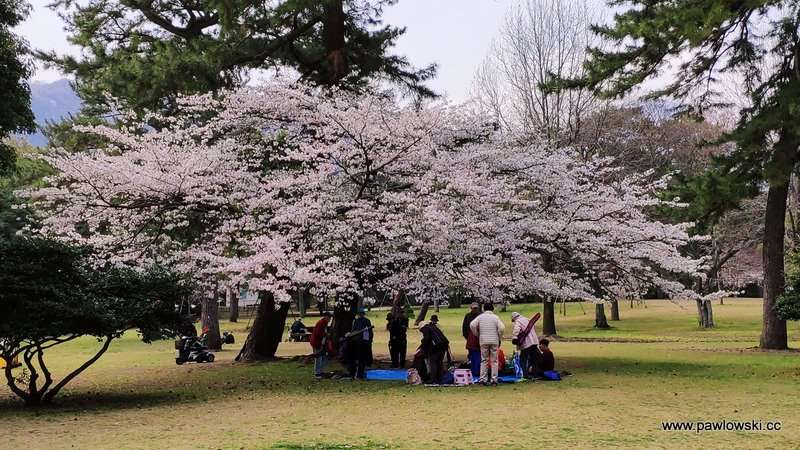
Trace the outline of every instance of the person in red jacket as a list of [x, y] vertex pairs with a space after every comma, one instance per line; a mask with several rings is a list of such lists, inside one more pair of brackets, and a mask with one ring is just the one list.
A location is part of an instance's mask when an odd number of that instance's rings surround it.
[[[505, 354], [501, 347], [498, 347], [498, 373], [504, 371], [506, 366], [506, 363]], [[491, 368], [491, 360], [489, 363], [489, 367]]]
[[481, 364], [480, 349], [479, 338], [473, 333], [470, 330], [467, 339], [466, 344], [466, 348], [468, 352], [468, 358], [470, 363], [470, 367], [473, 377], [478, 377], [480, 374], [480, 362]]
[[318, 379], [322, 378], [323, 371], [327, 363], [328, 347], [329, 324], [331, 319], [331, 313], [326, 311], [322, 313], [322, 317], [314, 326], [309, 341], [313, 350], [315, 358], [315, 377]]

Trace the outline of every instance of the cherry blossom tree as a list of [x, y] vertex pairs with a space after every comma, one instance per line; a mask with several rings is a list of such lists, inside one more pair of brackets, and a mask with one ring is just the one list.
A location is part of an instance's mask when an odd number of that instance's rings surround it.
[[373, 289], [403, 291], [423, 300], [442, 296], [453, 283], [488, 301], [532, 294], [553, 298], [586, 299], [602, 304], [607, 298], [632, 294], [653, 283], [677, 297], [691, 296], [673, 275], [697, 272], [701, 262], [682, 256], [681, 250], [689, 241], [688, 224], [665, 224], [651, 220], [645, 211], [665, 203], [654, 195], [664, 181], [650, 182], [644, 176], [609, 177], [614, 162], [609, 158], [575, 159], [576, 152], [497, 133], [492, 123], [466, 107], [438, 103], [406, 106], [387, 95], [361, 95], [275, 81], [260, 87], [179, 99], [179, 115], [156, 118], [166, 126], [158, 130], [132, 126], [117, 129], [103, 126], [81, 129], [101, 136], [108, 146], [84, 153], [57, 153], [46, 158], [59, 171], [48, 187], [29, 193], [42, 213], [42, 232], [93, 246], [104, 259], [122, 265], [161, 264], [176, 268], [213, 292], [238, 284], [260, 293], [260, 306], [241, 355], [246, 360], [273, 358], [280, 341], [292, 292], [302, 289], [338, 298], [335, 321], [341, 329], [349, 327], [355, 305]]
[[[443, 228], [435, 235], [460, 239], [454, 247], [473, 251], [468, 259], [477, 261], [467, 269], [475, 272], [463, 281], [465, 286], [486, 296], [495, 298], [532, 294], [551, 299], [581, 299], [593, 301], [600, 305], [610, 299], [642, 294], [648, 286], [656, 285], [675, 297], [690, 298], [696, 296], [675, 280], [674, 275], [698, 272], [701, 266], [699, 261], [682, 256], [681, 250], [689, 241], [688, 224], [666, 224], [651, 220], [646, 210], [665, 204], [653, 194], [664, 186], [665, 180], [649, 183], [643, 181], [647, 176], [621, 178], [608, 175], [618, 170], [609, 158], [595, 158], [586, 162], [577, 160], [573, 149], [550, 149], [544, 146], [505, 140], [488, 145], [480, 144], [453, 154], [443, 161], [437, 181], [449, 176], [449, 188], [441, 192], [444, 198], [438, 210], [453, 212], [446, 228], [459, 230], [459, 233], [445, 233]], [[556, 334], [553, 319], [545, 308], [545, 333]], [[459, 225], [451, 226], [450, 221], [461, 221]], [[452, 199], [458, 199], [456, 209]]]

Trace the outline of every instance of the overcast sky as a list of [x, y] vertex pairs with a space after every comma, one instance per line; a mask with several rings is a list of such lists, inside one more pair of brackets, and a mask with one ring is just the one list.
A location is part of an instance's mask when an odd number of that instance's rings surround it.
[[[483, 58], [509, 6], [513, 4], [515, 0], [401, 0], [398, 4], [387, 9], [384, 18], [387, 23], [407, 27], [407, 32], [399, 41], [394, 52], [406, 55], [415, 65], [422, 66], [436, 62], [439, 67], [438, 78], [429, 84], [438, 92], [446, 94], [453, 100], [463, 100], [468, 96], [474, 72]], [[29, 0], [33, 8], [29, 19], [16, 30], [25, 37], [34, 49], [76, 53], [68, 44], [62, 20], [44, 5], [52, 0]], [[51, 81], [64, 76], [55, 71], [39, 69], [34, 76], [34, 80]]]

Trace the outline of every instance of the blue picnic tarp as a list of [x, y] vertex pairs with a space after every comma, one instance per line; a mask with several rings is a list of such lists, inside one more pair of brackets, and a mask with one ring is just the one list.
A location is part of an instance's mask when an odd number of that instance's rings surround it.
[[407, 369], [373, 369], [366, 371], [366, 376], [367, 380], [394, 381], [406, 381], [407, 377]]
[[[365, 371], [367, 380], [390, 381], [406, 381], [407, 377], [407, 369], [374, 369]], [[501, 376], [497, 379], [503, 383], [513, 383], [521, 381], [522, 377], [510, 376]], [[478, 378], [474, 377], [474, 382], [478, 382]]]

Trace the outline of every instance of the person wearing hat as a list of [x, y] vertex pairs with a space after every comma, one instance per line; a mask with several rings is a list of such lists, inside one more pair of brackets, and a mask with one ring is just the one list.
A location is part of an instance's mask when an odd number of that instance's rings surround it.
[[474, 302], [470, 304], [470, 310], [464, 317], [462, 323], [462, 335], [465, 340], [469, 339], [470, 329], [470, 324], [480, 313], [480, 306], [478, 302]]
[[372, 355], [373, 327], [370, 321], [366, 316], [366, 310], [360, 307], [357, 312], [357, 316], [353, 323], [351, 330], [345, 337], [349, 340], [348, 344], [351, 348], [350, 369], [350, 377], [353, 379], [366, 379], [366, 367], [372, 365]]
[[449, 348], [449, 341], [438, 326], [438, 315], [432, 315], [429, 323], [421, 327], [422, 338], [420, 347], [423, 355], [425, 356], [430, 381], [434, 383], [439, 383], [446, 369], [444, 366], [444, 358]]
[[526, 335], [525, 332], [529, 327], [530, 320], [516, 312], [512, 312], [511, 319], [513, 324], [512, 339], [512, 343], [516, 345], [520, 355], [520, 364], [525, 378], [530, 378], [533, 374], [534, 367], [539, 359], [540, 353], [538, 349], [539, 341], [538, 337], [532, 325]]
[[327, 356], [330, 350], [331, 342], [329, 342], [331, 313], [327, 311], [323, 311], [321, 319], [317, 321], [313, 328], [309, 341], [313, 350], [315, 358], [315, 377], [319, 379], [323, 377], [323, 371], [327, 363]]

